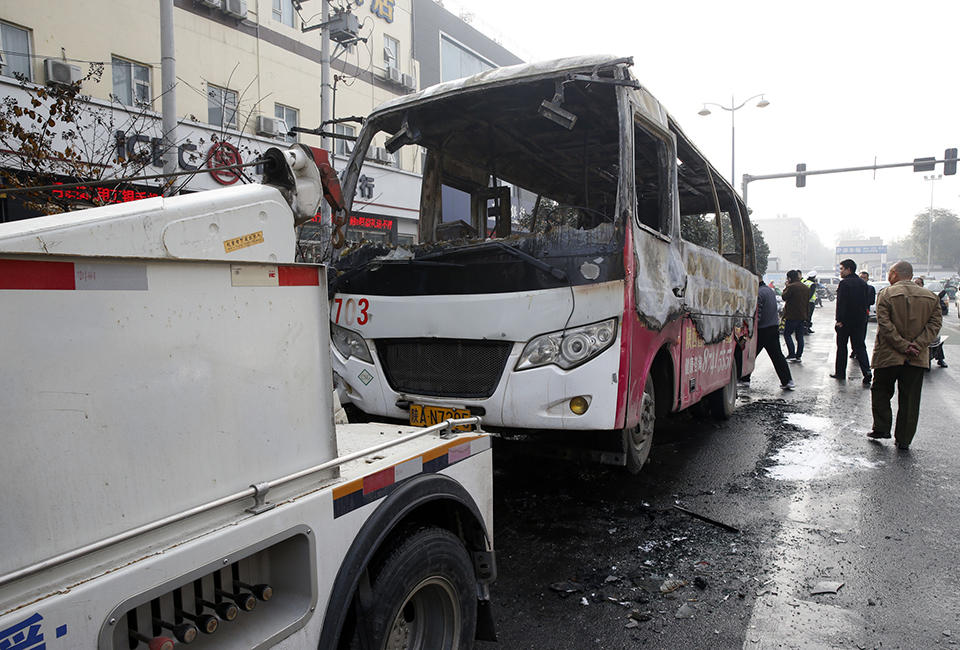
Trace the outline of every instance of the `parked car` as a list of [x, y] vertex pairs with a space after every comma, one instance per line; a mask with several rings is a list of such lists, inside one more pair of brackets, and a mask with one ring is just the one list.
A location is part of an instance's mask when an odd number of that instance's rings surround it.
[[[878, 298], [881, 290], [891, 285], [886, 281], [873, 281], [868, 283], [876, 289]], [[868, 320], [870, 322], [876, 322], [876, 300], [875, 303], [869, 307]]]

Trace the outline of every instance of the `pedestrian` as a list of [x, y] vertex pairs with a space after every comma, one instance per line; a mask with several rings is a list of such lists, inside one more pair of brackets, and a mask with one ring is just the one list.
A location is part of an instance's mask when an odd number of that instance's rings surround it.
[[[785, 390], [791, 390], [795, 388], [791, 373], [780, 346], [779, 331], [779, 317], [775, 291], [771, 287], [763, 283], [761, 278], [758, 293], [757, 357], [764, 349], [773, 364], [781, 384], [781, 388]], [[750, 374], [742, 379], [746, 382], [750, 382]]]
[[913, 272], [912, 265], [905, 261], [898, 261], [888, 271], [889, 286], [880, 292], [877, 299], [877, 331], [872, 364], [874, 379], [872, 389], [873, 428], [867, 435], [872, 439], [886, 439], [891, 437], [892, 413], [890, 404], [895, 388], [898, 395], [898, 409], [894, 434], [898, 449], [908, 449], [916, 433], [924, 372], [929, 365], [928, 346], [938, 335], [942, 322], [942, 314], [935, 295], [912, 282]]
[[840, 381], [845, 381], [847, 364], [847, 342], [850, 342], [863, 375], [862, 383], [866, 386], [870, 385], [872, 378], [868, 356], [865, 347], [866, 324], [869, 307], [867, 285], [856, 273], [856, 262], [850, 259], [840, 261], [840, 274], [842, 279], [837, 288], [836, 299], [836, 321], [835, 326], [837, 341], [837, 350], [835, 366], [835, 373], [829, 376]]
[[866, 271], [861, 271], [859, 275], [862, 280], [866, 283], [867, 289], [867, 313], [869, 318], [869, 307], [874, 305], [876, 301], [876, 289], [869, 281], [869, 273]]
[[[806, 320], [810, 291], [807, 285], [802, 282], [800, 272], [796, 270], [792, 270], [787, 273], [787, 284], [781, 295], [784, 305], [783, 311], [785, 324], [783, 333], [786, 343], [788, 354], [785, 360], [800, 363], [804, 348], [804, 325]], [[796, 338], [796, 348], [794, 344], [792, 336]]]
[[[812, 318], [819, 299], [818, 290], [820, 286], [816, 277], [816, 273], [811, 271], [803, 282], [810, 290], [809, 302], [807, 308], [807, 314], [804, 325], [805, 334], [813, 334], [812, 325]], [[798, 270], [798, 274], [801, 272]]]
[[[935, 341], [937, 344], [931, 348], [931, 360], [935, 359], [939, 367], [944, 368], [948, 367], [945, 358], [943, 347], [943, 343], [939, 336]], [[949, 312], [947, 289], [943, 288], [937, 295], [940, 310], [943, 317], [948, 316]]]
[[[859, 273], [860, 278], [867, 284], [867, 319], [864, 323], [864, 339], [866, 335], [867, 322], [869, 321], [870, 307], [874, 305], [876, 300], [876, 289], [869, 281], [869, 274], [866, 270]], [[850, 359], [856, 359], [856, 352], [851, 349]]]

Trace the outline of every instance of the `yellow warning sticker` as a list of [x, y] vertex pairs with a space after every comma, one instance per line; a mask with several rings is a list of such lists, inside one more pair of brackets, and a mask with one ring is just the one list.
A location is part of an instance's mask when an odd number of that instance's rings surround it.
[[228, 253], [248, 247], [259, 244], [264, 242], [263, 231], [259, 231], [252, 233], [224, 241], [224, 249], [226, 253]]

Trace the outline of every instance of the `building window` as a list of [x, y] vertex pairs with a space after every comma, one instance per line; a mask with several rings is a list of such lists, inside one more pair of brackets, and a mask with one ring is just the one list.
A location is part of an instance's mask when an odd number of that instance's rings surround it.
[[[336, 155], [344, 156], [348, 156], [352, 153], [354, 145], [354, 141], [347, 140], [336, 138], [334, 141], [334, 151]], [[355, 127], [343, 124], [336, 124], [334, 130], [336, 134], [356, 137], [356, 132]]]
[[0, 21], [0, 51], [2, 51], [2, 58], [0, 58], [0, 74], [7, 76], [21, 75], [28, 80], [32, 80], [32, 72], [30, 42], [30, 32], [25, 29]]
[[293, 0], [273, 0], [273, 4], [272, 13], [273, 19], [286, 25], [292, 27], [294, 26], [294, 13]]
[[237, 103], [238, 99], [236, 91], [234, 91], [208, 84], [207, 97], [208, 95], [208, 122], [216, 126], [237, 129]]
[[391, 36], [384, 35], [384, 66], [388, 69], [399, 69], [399, 41]]
[[[275, 117], [284, 121], [288, 131], [299, 124], [298, 119], [299, 110], [280, 104], [275, 104]], [[284, 134], [283, 140], [290, 143], [297, 142], [298, 138], [297, 134]]]
[[494, 68], [494, 65], [445, 36], [441, 36], [441, 81], [448, 81], [470, 76]]
[[112, 57], [111, 65], [112, 71], [113, 94], [117, 101], [124, 105], [150, 107], [152, 103], [150, 76], [150, 67], [117, 57]]

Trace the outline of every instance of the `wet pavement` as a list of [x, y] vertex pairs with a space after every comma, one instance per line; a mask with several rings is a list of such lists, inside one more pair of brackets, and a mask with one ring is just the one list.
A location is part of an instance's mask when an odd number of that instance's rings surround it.
[[[492, 590], [500, 644], [478, 643], [479, 648], [915, 648], [952, 647], [960, 642], [960, 439], [960, 321], [954, 311], [945, 321], [946, 356], [957, 368], [935, 368], [926, 376], [918, 434], [909, 452], [864, 438], [870, 427], [870, 396], [854, 363], [846, 383], [830, 379], [835, 347], [830, 307], [818, 310], [802, 363], [791, 366], [798, 389], [782, 393], [770, 362], [762, 356], [749, 388], [741, 389], [737, 412], [730, 421], [721, 423], [679, 414], [658, 432], [649, 464], [640, 476], [592, 464], [546, 459], [507, 443], [495, 445], [495, 525], [500, 577]], [[736, 529], [738, 533], [694, 517], [675, 505]], [[876, 325], [869, 325], [869, 348]], [[825, 588], [836, 593], [812, 594]]]

